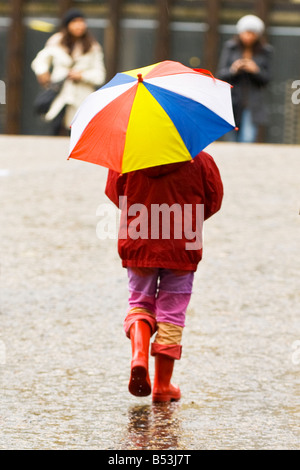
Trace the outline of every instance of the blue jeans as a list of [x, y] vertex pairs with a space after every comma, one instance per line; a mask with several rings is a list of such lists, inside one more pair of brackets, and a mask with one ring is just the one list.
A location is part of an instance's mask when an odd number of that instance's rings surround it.
[[234, 131], [228, 135], [228, 140], [231, 141], [243, 143], [252, 143], [256, 142], [258, 131], [258, 126], [253, 123], [251, 112], [249, 109], [245, 109], [242, 114], [241, 122], [238, 131]]
[[240, 128], [237, 134], [237, 141], [240, 142], [249, 143], [253, 143], [256, 141], [258, 130], [257, 125], [254, 124], [252, 118], [251, 112], [248, 108], [243, 111]]

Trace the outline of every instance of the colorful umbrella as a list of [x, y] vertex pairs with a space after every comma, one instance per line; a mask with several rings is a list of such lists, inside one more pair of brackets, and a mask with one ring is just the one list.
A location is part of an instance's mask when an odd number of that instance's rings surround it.
[[195, 70], [173, 61], [164, 61], [150, 66], [117, 74], [112, 80], [88, 97], [79, 108], [71, 125], [70, 152], [68, 157], [101, 165], [121, 173], [159, 165], [191, 160], [209, 144], [231, 130], [235, 128], [231, 99], [231, 85], [205, 73]]

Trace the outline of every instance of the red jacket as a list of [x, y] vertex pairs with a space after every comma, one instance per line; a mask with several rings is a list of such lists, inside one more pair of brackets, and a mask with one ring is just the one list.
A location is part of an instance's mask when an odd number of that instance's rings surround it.
[[[121, 219], [119, 232], [118, 249], [124, 267], [152, 267], [192, 271], [196, 271], [198, 264], [202, 257], [202, 243], [196, 241], [196, 233], [201, 233], [201, 223], [220, 209], [223, 196], [223, 187], [219, 171], [212, 157], [205, 152], [201, 153], [191, 161], [162, 166], [121, 174], [109, 170], [105, 193], [114, 204], [121, 209]], [[123, 208], [120, 207], [119, 196], [123, 196]], [[203, 217], [201, 219], [201, 208], [204, 209]]]

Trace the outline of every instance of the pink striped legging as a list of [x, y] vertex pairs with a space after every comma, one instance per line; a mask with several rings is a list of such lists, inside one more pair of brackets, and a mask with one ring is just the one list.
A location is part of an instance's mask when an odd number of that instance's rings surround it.
[[[194, 275], [194, 272], [188, 271], [178, 271], [160, 268], [127, 268], [129, 283], [129, 306], [128, 313], [133, 310], [138, 309], [143, 309], [155, 315], [156, 322], [167, 323], [179, 326], [183, 328], [185, 324], [186, 311], [191, 298]], [[125, 332], [128, 326], [124, 325]]]

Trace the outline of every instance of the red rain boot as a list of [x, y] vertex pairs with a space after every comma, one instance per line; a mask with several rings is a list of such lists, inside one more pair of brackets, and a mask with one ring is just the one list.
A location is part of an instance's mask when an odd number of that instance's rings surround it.
[[155, 354], [155, 374], [153, 387], [152, 402], [162, 402], [175, 401], [180, 399], [181, 395], [180, 388], [170, 383], [173, 371], [174, 363], [175, 359], [165, 355], [159, 354]]
[[149, 324], [143, 320], [139, 320], [134, 322], [130, 328], [130, 335], [132, 350], [131, 373], [128, 388], [131, 394], [141, 397], [151, 395], [151, 384], [148, 369], [149, 348], [151, 333], [151, 329]]

